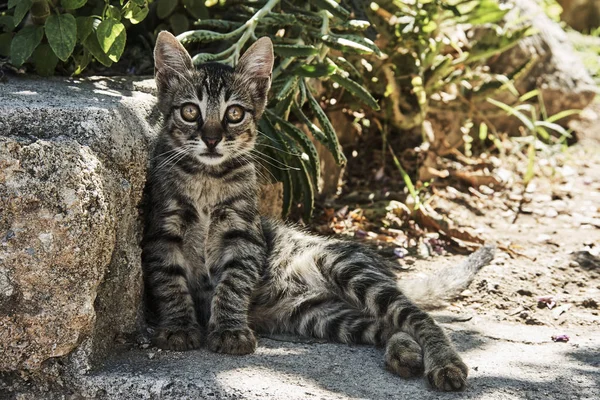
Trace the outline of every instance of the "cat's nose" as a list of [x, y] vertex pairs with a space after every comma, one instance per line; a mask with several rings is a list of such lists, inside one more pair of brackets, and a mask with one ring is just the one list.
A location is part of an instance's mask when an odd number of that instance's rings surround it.
[[202, 137], [202, 139], [207, 146], [209, 150], [214, 150], [222, 138], [220, 137]]

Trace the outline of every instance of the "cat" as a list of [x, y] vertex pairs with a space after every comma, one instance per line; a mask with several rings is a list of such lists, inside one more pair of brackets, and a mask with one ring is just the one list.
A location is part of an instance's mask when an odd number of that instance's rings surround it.
[[373, 252], [357, 243], [315, 236], [280, 222], [259, 217], [257, 172], [250, 155], [257, 138], [257, 125], [266, 105], [274, 59], [272, 43], [268, 38], [260, 38], [242, 55], [235, 68], [212, 61], [195, 67], [187, 51], [170, 32], [160, 32], [155, 47], [155, 76], [158, 92], [158, 106], [164, 117], [164, 126], [158, 137], [148, 181], [148, 201], [142, 245], [142, 259], [147, 320], [155, 331], [154, 342], [161, 348], [180, 351], [206, 346], [216, 352], [241, 355], [254, 352], [257, 345], [255, 332], [288, 333], [315, 337], [338, 342], [385, 346], [386, 367], [403, 378], [425, 373], [433, 388], [447, 391], [464, 389], [468, 370], [442, 330], [427, 313], [417, 306], [435, 305], [464, 289], [471, 281], [475, 273], [493, 257], [493, 247], [483, 247], [468, 258], [464, 264], [423, 282], [397, 281], [389, 265]]

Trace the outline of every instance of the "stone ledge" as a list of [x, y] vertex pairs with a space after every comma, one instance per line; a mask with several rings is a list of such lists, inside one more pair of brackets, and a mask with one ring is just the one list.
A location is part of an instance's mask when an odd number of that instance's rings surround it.
[[[0, 87], [0, 246], [0, 371], [26, 371], [34, 374], [50, 367], [55, 360], [69, 356], [67, 364], [81, 370], [89, 369], [114, 346], [115, 340], [135, 330], [138, 317], [141, 286], [139, 208], [145, 183], [148, 158], [159, 123], [159, 113], [155, 106], [153, 80], [121, 78], [59, 79], [12, 78]], [[281, 213], [281, 187], [265, 186], [261, 195], [263, 213], [275, 216]]]
[[139, 302], [140, 282], [139, 218], [138, 208], [145, 183], [147, 156], [158, 120], [153, 95], [137, 91], [118, 91], [110, 88], [110, 80], [89, 81], [68, 79], [12, 79], [0, 86], [0, 254], [0, 274], [3, 288], [0, 299], [0, 371], [40, 369], [47, 360], [68, 355], [78, 347], [84, 349], [86, 363], [94, 356], [103, 354], [117, 335], [134, 330]]

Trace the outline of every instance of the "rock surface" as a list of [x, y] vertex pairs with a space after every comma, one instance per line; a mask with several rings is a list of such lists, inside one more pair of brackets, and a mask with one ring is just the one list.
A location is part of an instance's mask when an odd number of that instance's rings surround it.
[[47, 359], [66, 355], [85, 342], [89, 355], [102, 353], [118, 334], [134, 330], [139, 301], [140, 283], [139, 217], [138, 208], [145, 182], [147, 155], [154, 134], [148, 118], [152, 113], [154, 99], [152, 95], [140, 92], [116, 91], [101, 81], [90, 83], [73, 80], [12, 80], [0, 86], [0, 226], [0, 334], [0, 370], [38, 370]]
[[76, 398], [129, 400], [138, 399], [370, 399], [482, 399], [491, 400], [522, 399], [597, 399], [600, 395], [597, 354], [600, 348], [600, 339], [569, 331], [571, 343], [555, 343], [549, 340], [555, 329], [544, 327], [528, 327], [500, 324], [480, 318], [467, 322], [443, 324], [470, 368], [469, 387], [462, 393], [441, 393], [430, 390], [424, 378], [405, 380], [384, 370], [382, 350], [364, 346], [350, 346], [314, 342], [288, 337], [260, 338], [257, 353], [245, 356], [228, 356], [211, 353], [204, 349], [182, 353], [165, 352], [150, 348], [141, 350], [137, 345], [109, 359], [102, 368], [68, 382], [62, 390], [51, 393], [31, 391], [8, 381], [0, 389], [0, 398], [35, 399]]
[[[594, 98], [597, 90], [594, 82], [587, 71], [581, 59], [574, 50], [566, 34], [560, 26], [549, 18], [535, 0], [510, 0], [515, 6], [506, 17], [506, 21], [527, 21], [534, 30], [535, 34], [520, 41], [516, 46], [502, 54], [489, 65], [495, 73], [510, 74], [519, 67], [525, 65], [524, 73], [520, 73], [515, 83], [515, 87], [523, 94], [535, 89], [540, 89], [549, 116], [568, 109], [584, 109]], [[502, 120], [507, 120], [505, 112], [501, 117], [492, 119], [498, 127], [503, 128]], [[515, 103], [517, 99], [511, 98], [507, 92], [507, 98], [499, 99], [509, 104]], [[512, 118], [512, 123], [516, 122], [516, 118]]]
[[[140, 81], [112, 79], [68, 80], [11, 79], [0, 86], [0, 244], [0, 371], [17, 371], [38, 372], [51, 365], [54, 359], [70, 356], [68, 364], [85, 371], [127, 334], [135, 330], [141, 292], [140, 241], [141, 227], [139, 209], [146, 178], [148, 156], [159, 120], [154, 104], [152, 80]], [[263, 193], [263, 211], [272, 215], [281, 214], [281, 193], [267, 188]]]
[[600, 2], [597, 0], [557, 0], [563, 10], [561, 14], [561, 19], [575, 29], [582, 32], [586, 31], [588, 32], [600, 26]]

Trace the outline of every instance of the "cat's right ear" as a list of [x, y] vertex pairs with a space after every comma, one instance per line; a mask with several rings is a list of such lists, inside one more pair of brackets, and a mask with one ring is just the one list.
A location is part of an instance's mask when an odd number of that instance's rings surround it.
[[175, 37], [167, 31], [163, 31], [158, 34], [154, 51], [155, 69], [155, 78], [159, 92], [173, 84], [173, 81], [182, 78], [187, 80], [193, 70], [192, 59], [187, 51]]

